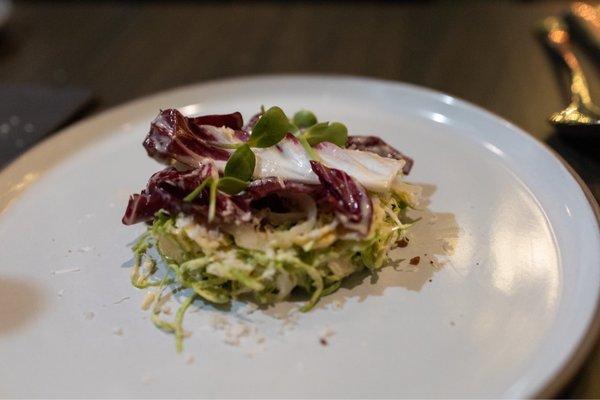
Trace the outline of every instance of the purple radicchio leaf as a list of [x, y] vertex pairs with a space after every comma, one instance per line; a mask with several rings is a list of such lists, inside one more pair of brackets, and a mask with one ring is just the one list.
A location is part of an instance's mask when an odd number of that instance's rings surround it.
[[211, 115], [192, 117], [187, 119], [192, 129], [193, 133], [199, 136], [206, 141], [220, 143], [222, 135], [220, 131], [215, 132], [215, 128], [227, 127], [233, 130], [236, 138], [241, 141], [246, 142], [250, 136], [243, 126], [243, 120], [242, 115], [238, 112], [230, 114], [218, 115]]
[[388, 144], [380, 138], [375, 136], [349, 136], [346, 143], [346, 149], [357, 150], [372, 152], [383, 157], [399, 160], [403, 160], [406, 161], [401, 171], [406, 175], [408, 175], [414, 163], [413, 159], [405, 155]]
[[191, 191], [210, 175], [210, 170], [211, 166], [207, 164], [206, 167], [192, 170], [188, 172], [181, 172], [173, 167], [169, 167], [152, 175], [148, 182], [147, 187], [141, 193], [130, 196], [129, 202], [122, 221], [124, 224], [129, 225], [153, 219], [155, 213], [162, 209], [169, 212], [176, 212], [181, 211], [184, 193]]
[[258, 113], [257, 113], [250, 118], [247, 123], [243, 128], [243, 130], [247, 132], [251, 132], [254, 127], [262, 115], [263, 113], [262, 111]]
[[247, 142], [248, 141], [250, 137], [250, 133], [247, 131], [243, 129], [241, 130], [235, 130], [234, 133], [235, 137], [239, 140], [243, 142]]
[[227, 160], [229, 156], [228, 151], [211, 144], [201, 137], [198, 126], [190, 124], [187, 118], [183, 116], [180, 112], [174, 109], [170, 109], [159, 112], [159, 114], [151, 124], [151, 128], [143, 144], [149, 156], [165, 164], [169, 164], [173, 159], [185, 165], [196, 168], [204, 164], [207, 158], [218, 160]]
[[216, 127], [222, 127], [224, 126], [234, 130], [238, 130], [242, 129], [243, 125], [243, 117], [239, 112], [235, 112], [231, 114], [213, 115], [209, 115], [193, 117], [188, 118], [190, 124], [195, 126], [208, 125]]
[[334, 211], [338, 219], [346, 229], [354, 231], [363, 236], [368, 234], [371, 224], [373, 211], [371, 200], [365, 188], [354, 179], [343, 171], [326, 167], [321, 163], [315, 161], [311, 161], [311, 165], [312, 169], [319, 179], [323, 188], [323, 193], [320, 202], [330, 206]]
[[296, 181], [277, 178], [273, 177], [269, 177], [252, 181], [243, 193], [238, 197], [248, 203], [264, 198], [270, 195], [296, 193], [300, 193], [315, 196], [321, 192], [321, 185], [315, 184], [308, 184]]
[[[130, 196], [129, 202], [122, 221], [126, 225], [152, 220], [157, 211], [163, 210], [172, 215], [182, 212], [203, 221], [207, 221], [209, 196], [207, 189], [191, 202], [186, 202], [182, 199], [206, 179], [212, 176], [214, 166], [210, 164], [203, 164], [200, 168], [184, 171], [180, 171], [173, 167], [168, 167], [152, 175], [146, 188], [141, 193]], [[244, 222], [250, 220], [250, 214], [246, 205], [241, 201], [234, 199], [230, 196], [219, 192], [217, 196], [216, 207], [216, 222]]]
[[241, 202], [247, 207], [257, 208], [259, 209], [265, 207], [278, 212], [290, 211], [289, 195], [305, 194], [315, 199], [321, 198], [322, 186], [319, 184], [307, 184], [302, 182], [291, 180], [286, 180], [274, 177], [269, 177], [252, 181], [242, 194], [232, 197]]

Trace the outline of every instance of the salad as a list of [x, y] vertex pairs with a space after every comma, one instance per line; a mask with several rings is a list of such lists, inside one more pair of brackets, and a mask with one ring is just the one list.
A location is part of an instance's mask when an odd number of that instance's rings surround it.
[[[159, 328], [175, 334], [179, 350], [183, 336], [182, 320], [187, 308], [197, 299], [216, 304], [228, 303], [233, 299], [250, 300], [262, 305], [282, 301], [293, 291], [303, 291], [308, 296], [300, 311], [308, 311], [323, 297], [336, 291], [347, 276], [364, 269], [378, 270], [388, 262], [390, 249], [408, 244], [406, 233], [413, 223], [406, 215], [407, 209], [417, 206], [421, 188], [403, 181], [413, 165], [412, 160], [376, 136], [349, 136], [345, 126], [337, 122], [319, 122], [311, 111], [301, 110], [290, 119], [280, 107], [271, 107], [256, 114], [244, 125], [241, 113], [187, 117], [174, 109], [162, 110], [152, 123], [143, 144], [149, 156], [167, 166], [152, 176], [141, 193], [131, 195], [122, 222], [127, 225], [145, 222], [149, 228], [133, 246], [134, 263], [131, 280], [137, 288], [159, 287], [149, 295], [148, 305], [152, 307], [152, 320]], [[161, 314], [161, 296], [167, 290], [183, 294], [184, 299], [173, 320], [169, 321]]]

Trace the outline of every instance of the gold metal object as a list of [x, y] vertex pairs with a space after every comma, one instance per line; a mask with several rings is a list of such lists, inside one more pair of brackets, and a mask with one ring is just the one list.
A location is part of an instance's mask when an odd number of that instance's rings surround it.
[[600, 51], [600, 5], [594, 6], [581, 2], [574, 2], [569, 9], [569, 16], [570, 18], [582, 32], [587, 40], [593, 44]]
[[589, 88], [580, 64], [571, 49], [569, 32], [565, 24], [561, 19], [554, 17], [548, 17], [543, 21], [542, 26], [546, 42], [550, 48], [559, 56], [569, 70], [571, 78], [570, 90], [571, 92], [571, 103], [564, 109], [551, 115], [549, 118], [550, 123], [558, 127], [564, 127], [573, 128], [584, 127], [588, 129], [596, 127], [600, 130], [600, 109], [593, 103], [589, 92]]

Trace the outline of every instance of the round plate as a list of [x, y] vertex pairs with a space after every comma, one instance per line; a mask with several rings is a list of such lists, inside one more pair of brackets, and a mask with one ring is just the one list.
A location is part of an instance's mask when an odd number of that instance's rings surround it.
[[[192, 396], [297, 397], [376, 397], [380, 396], [519, 397], [550, 394], [573, 372], [591, 342], [599, 295], [600, 236], [593, 202], [568, 168], [543, 146], [515, 126], [479, 108], [446, 95], [399, 83], [342, 77], [278, 76], [236, 79], [181, 88], [124, 105], [77, 124], [35, 147], [0, 173], [0, 242], [2, 257], [0, 278], [0, 393], [4, 396], [94, 396], [187, 397]], [[399, 261], [375, 277], [359, 276], [309, 313], [281, 317], [299, 302], [252, 313], [238, 302], [229, 311], [201, 304], [186, 316], [185, 328], [191, 332], [182, 355], [176, 353], [172, 337], [156, 329], [140, 306], [144, 293], [129, 285], [131, 254], [128, 246], [146, 227], [126, 227], [119, 223], [129, 194], [143, 189], [149, 175], [162, 167], [147, 157], [141, 144], [150, 123], [160, 108], [178, 107], [188, 114], [227, 113], [238, 109], [247, 118], [263, 105], [279, 105], [290, 113], [301, 108], [314, 110], [320, 119], [344, 121], [353, 134], [377, 134], [417, 161], [409, 180], [423, 185], [427, 210], [415, 228], [410, 245], [399, 252]], [[230, 330], [214, 323], [219, 319], [239, 327]], [[421, 262], [415, 266], [406, 261], [418, 254]]]

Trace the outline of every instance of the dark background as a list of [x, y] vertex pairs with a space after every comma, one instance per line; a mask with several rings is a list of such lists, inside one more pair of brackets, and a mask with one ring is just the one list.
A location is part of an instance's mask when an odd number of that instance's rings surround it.
[[[548, 144], [564, 157], [588, 184], [596, 198], [600, 198], [600, 145], [594, 140], [565, 140], [556, 135], [546, 121], [548, 115], [565, 106], [568, 100], [564, 77], [535, 34], [535, 26], [544, 16], [561, 14], [568, 6], [567, 2], [520, 2], [515, 1], [459, 2], [414, 1], [410, 2], [257, 2], [15, 2], [11, 19], [0, 34], [0, 83], [43, 83], [58, 86], [74, 86], [90, 90], [94, 100], [77, 118], [94, 113], [144, 95], [186, 84], [239, 75], [294, 72], [352, 74], [404, 81], [433, 88], [465, 99], [499, 114]], [[562, 393], [563, 397], [600, 397], [600, 352], [599, 345], [577, 377]], [[577, 48], [596, 97], [600, 100], [600, 50], [585, 49], [578, 41]]]

